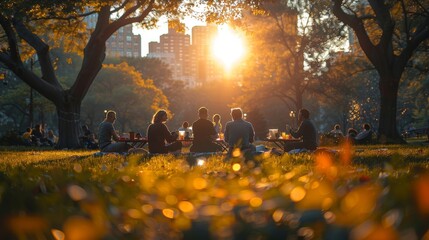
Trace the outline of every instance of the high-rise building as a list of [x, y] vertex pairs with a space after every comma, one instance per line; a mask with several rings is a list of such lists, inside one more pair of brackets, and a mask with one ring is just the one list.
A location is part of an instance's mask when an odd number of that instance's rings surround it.
[[[106, 42], [106, 57], [141, 57], [141, 36], [138, 34], [133, 34], [133, 28], [131, 24], [122, 27], [117, 30]], [[98, 14], [94, 14], [87, 16], [84, 20], [90, 33], [94, 30], [97, 22]]]
[[190, 45], [190, 35], [183, 33], [184, 25], [177, 21], [169, 21], [168, 26], [168, 33], [160, 36], [160, 42], [149, 42], [149, 52], [147, 57], [151, 57], [158, 58], [169, 65], [174, 79], [183, 81], [188, 87], [193, 87], [196, 85], [197, 81], [195, 54], [194, 48]]
[[223, 67], [215, 57], [212, 51], [212, 44], [218, 33], [218, 29], [216, 25], [200, 26], [194, 26], [192, 29], [192, 45], [190, 41], [190, 36], [182, 31], [185, 27], [183, 24], [177, 21], [170, 21], [168, 33], [160, 36], [160, 42], [149, 42], [149, 52], [147, 57], [154, 57], [160, 59], [169, 65], [174, 79], [184, 81], [188, 87], [194, 87], [211, 81], [223, 79], [224, 75]]
[[199, 82], [203, 83], [208, 82], [215, 80], [219, 80], [223, 75], [223, 71], [218, 63], [214, 57], [212, 50], [213, 41], [218, 33], [218, 29], [216, 25], [209, 25], [207, 26], [194, 26], [192, 29], [192, 46], [195, 48], [197, 65], [198, 78]]
[[132, 32], [133, 28], [132, 25], [127, 25], [120, 28], [107, 40], [106, 45], [106, 56], [111, 57], [141, 57], [141, 37], [138, 33], [137, 35]]

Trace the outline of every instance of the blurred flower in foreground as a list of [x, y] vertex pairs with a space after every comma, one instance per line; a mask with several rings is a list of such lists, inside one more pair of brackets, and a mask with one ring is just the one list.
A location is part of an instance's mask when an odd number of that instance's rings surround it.
[[33, 234], [38, 235], [42, 233], [46, 230], [47, 226], [47, 224], [46, 220], [39, 216], [29, 215], [20, 215], [18, 216], [14, 216], [9, 218], [7, 222], [8, 224], [7, 228], [8, 228], [14, 233], [19, 236], [21, 236], [27, 234], [31, 235]]
[[368, 221], [353, 228], [351, 232], [351, 239], [362, 240], [394, 240], [399, 239], [398, 233], [393, 229], [389, 227], [385, 227], [371, 221]]
[[381, 191], [381, 186], [374, 184], [366, 184], [357, 187], [345, 195], [345, 196], [340, 203], [340, 207], [339, 212], [335, 213], [338, 223], [348, 225], [355, 225], [363, 222], [369, 218], [375, 209], [377, 200]]
[[90, 220], [86, 218], [78, 216], [74, 216], [69, 218], [68, 218], [63, 227], [66, 239], [69, 240], [90, 240], [99, 239], [101, 238], [101, 234], [97, 231], [97, 228], [94, 223]]
[[350, 165], [352, 157], [352, 149], [351, 142], [347, 140], [347, 142], [346, 140], [342, 146], [341, 151], [340, 157], [342, 165]]
[[414, 183], [414, 193], [416, 204], [420, 214], [427, 217], [429, 216], [429, 174], [427, 173], [426, 173], [418, 177]]

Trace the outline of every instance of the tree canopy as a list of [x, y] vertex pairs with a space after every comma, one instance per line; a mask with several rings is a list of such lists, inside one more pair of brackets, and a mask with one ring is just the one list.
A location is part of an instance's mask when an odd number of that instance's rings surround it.
[[425, 0], [391, 0], [379, 1], [375, 0], [361, 1], [356, 1], [332, 0], [333, 6], [333, 12], [339, 20], [351, 27], [359, 42], [360, 46], [367, 57], [379, 74], [380, 107], [379, 138], [383, 143], [392, 143], [403, 142], [398, 132], [397, 123], [397, 99], [399, 84], [403, 76], [404, 70], [418, 48], [423, 46], [423, 42], [429, 40], [429, 1]]
[[[59, 148], [74, 148], [79, 147], [80, 123], [80, 111], [81, 103], [101, 68], [105, 57], [107, 39], [116, 31], [123, 26], [135, 23], [146, 29], [154, 27], [162, 15], [170, 19], [179, 19], [185, 15], [189, 15], [212, 22], [221, 22], [240, 15], [244, 7], [259, 8], [259, 2], [254, 0], [242, 1], [223, 0], [219, 1], [190, 1], [140, 0], [109, 1], [91, 0], [87, 1], [77, 0], [66, 1], [46, 0], [25, 1], [21, 0], [6, 0], [0, 2], [0, 62], [31, 87], [56, 105], [59, 122]], [[61, 47], [68, 51], [74, 51], [83, 54], [83, 61], [79, 72], [71, 86], [67, 89], [61, 84], [56, 75], [54, 63], [49, 52], [56, 47]], [[42, 72], [39, 76], [24, 65], [24, 61], [35, 53]], [[85, 18], [92, 15], [95, 20], [94, 27], [87, 31]]]

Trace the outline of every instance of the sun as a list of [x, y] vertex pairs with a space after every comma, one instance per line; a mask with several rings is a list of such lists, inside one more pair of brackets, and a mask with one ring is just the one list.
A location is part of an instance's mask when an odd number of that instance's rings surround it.
[[222, 61], [226, 69], [230, 69], [232, 65], [238, 61], [244, 55], [245, 51], [244, 42], [242, 38], [235, 32], [231, 30], [228, 26], [223, 26], [219, 28], [218, 35], [214, 38], [212, 46], [212, 51], [215, 57]]

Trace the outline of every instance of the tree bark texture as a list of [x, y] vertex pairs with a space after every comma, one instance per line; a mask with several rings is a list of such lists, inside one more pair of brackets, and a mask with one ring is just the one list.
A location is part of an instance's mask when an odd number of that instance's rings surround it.
[[76, 102], [71, 101], [67, 103], [57, 104], [56, 106], [58, 117], [59, 138], [58, 142], [57, 147], [61, 149], [66, 148], [70, 149], [74, 149], [81, 148], [79, 138], [81, 134], [80, 119], [80, 109], [81, 103], [76, 101]]

